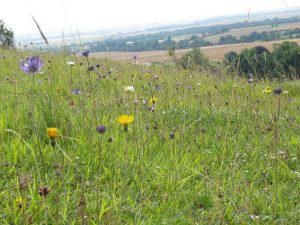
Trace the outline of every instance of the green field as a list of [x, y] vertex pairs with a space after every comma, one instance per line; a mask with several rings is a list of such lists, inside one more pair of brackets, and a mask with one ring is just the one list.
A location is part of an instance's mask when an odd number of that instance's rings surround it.
[[[272, 82], [255, 80], [251, 83], [239, 78], [223, 75], [213, 75], [206, 71], [196, 70], [181, 70], [174, 66], [145, 66], [105, 60], [93, 60], [64, 53], [55, 55], [25, 52], [0, 50], [0, 207], [0, 224], [183, 224], [300, 224], [300, 123], [300, 81]], [[20, 70], [20, 60], [32, 54], [41, 56], [44, 64], [41, 74], [27, 75]], [[121, 114], [134, 115], [134, 122], [128, 125], [128, 132], [116, 121]], [[50, 142], [47, 135], [47, 128], [58, 128], [60, 136]], [[279, 95], [262, 93], [267, 87], [274, 88], [281, 87], [285, 92]], [[98, 125], [106, 126], [106, 132], [101, 134], [95, 130]], [[124, 86], [134, 86], [134, 92], [124, 92]], [[88, 64], [101, 66], [88, 73]], [[69, 60], [76, 62], [73, 68], [65, 63]], [[72, 94], [73, 89], [80, 89], [81, 94]], [[152, 98], [158, 98], [153, 105]]]

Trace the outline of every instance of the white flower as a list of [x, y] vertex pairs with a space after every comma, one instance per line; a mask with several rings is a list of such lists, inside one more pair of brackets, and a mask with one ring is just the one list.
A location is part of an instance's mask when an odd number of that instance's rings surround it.
[[75, 65], [75, 62], [73, 61], [67, 61], [66, 63], [68, 64], [66, 65], [73, 66]]
[[123, 90], [126, 92], [134, 92], [134, 90], [135, 90], [133, 86], [123, 86]]

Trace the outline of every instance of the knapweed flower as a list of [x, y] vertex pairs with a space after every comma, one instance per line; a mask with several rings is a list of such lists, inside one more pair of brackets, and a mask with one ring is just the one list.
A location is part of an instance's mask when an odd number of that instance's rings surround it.
[[169, 136], [170, 136], [170, 139], [175, 139], [175, 133], [171, 132]]
[[123, 86], [123, 91], [128, 92], [134, 92], [135, 88], [132, 86]]
[[280, 88], [275, 88], [273, 91], [274, 94], [276, 95], [280, 95], [282, 93], [282, 89]]
[[56, 128], [48, 128], [47, 130], [47, 134], [50, 139], [56, 139], [58, 136], [58, 129]]
[[45, 196], [49, 194], [50, 191], [51, 190], [46, 187], [40, 187], [39, 190], [39, 195], [41, 196]]
[[132, 115], [123, 115], [119, 116], [117, 120], [119, 124], [123, 125], [124, 126], [124, 130], [127, 131], [128, 131], [128, 125], [132, 123], [134, 120], [134, 116]]
[[268, 87], [264, 90], [263, 91], [264, 94], [268, 94], [272, 93], [272, 89], [269, 87]]
[[89, 51], [83, 51], [81, 54], [82, 56], [87, 57], [89, 56]]
[[96, 129], [98, 133], [103, 134], [106, 132], [106, 127], [102, 125], [98, 126], [97, 125]]
[[33, 73], [40, 71], [43, 65], [42, 60], [37, 56], [29, 56], [31, 57], [27, 57], [25, 61], [24, 59], [21, 63], [21, 68], [23, 72], [28, 74]]
[[92, 65], [88, 67], [88, 71], [93, 71], [95, 69], [93, 65]]
[[148, 104], [151, 105], [155, 105], [159, 100], [159, 99], [154, 97], [154, 98], [149, 99]]
[[74, 66], [75, 64], [75, 62], [73, 61], [67, 61], [66, 64], [70, 66]]

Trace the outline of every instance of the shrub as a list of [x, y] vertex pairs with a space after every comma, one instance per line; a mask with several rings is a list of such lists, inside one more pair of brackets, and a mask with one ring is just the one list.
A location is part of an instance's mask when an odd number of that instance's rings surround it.
[[209, 60], [201, 51], [199, 48], [194, 48], [194, 49], [188, 52], [181, 57], [176, 63], [185, 69], [189, 69], [195, 67], [200, 67], [205, 69], [209, 68], [210, 65]]

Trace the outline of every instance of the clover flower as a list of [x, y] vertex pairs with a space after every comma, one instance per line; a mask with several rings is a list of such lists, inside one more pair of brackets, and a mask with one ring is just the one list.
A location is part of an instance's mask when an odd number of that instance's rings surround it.
[[23, 72], [28, 74], [33, 73], [40, 71], [43, 65], [42, 60], [37, 56], [29, 56], [31, 57], [27, 57], [25, 61], [24, 59], [21, 63], [21, 68]]

